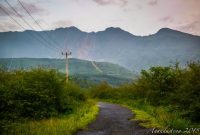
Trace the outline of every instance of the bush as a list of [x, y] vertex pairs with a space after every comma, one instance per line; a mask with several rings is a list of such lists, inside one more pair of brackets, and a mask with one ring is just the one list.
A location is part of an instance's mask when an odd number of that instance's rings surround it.
[[200, 98], [200, 77], [199, 79], [200, 73], [200, 63], [198, 62], [189, 62], [187, 68], [183, 69], [182, 69], [177, 65], [174, 67], [153, 67], [149, 69], [151, 70], [146, 71], [142, 71], [141, 74], [140, 78], [135, 82], [135, 91], [138, 92], [136, 95], [143, 98], [151, 104], [156, 106], [161, 105], [168, 106], [170, 105], [173, 109], [174, 111], [178, 111], [182, 113], [182, 116], [191, 120], [195, 122], [199, 122], [200, 120], [199, 115], [200, 117], [200, 106], [199, 108], [200, 101], [199, 96]]
[[136, 83], [136, 89], [139, 88], [139, 92], [140, 91], [143, 93], [138, 93], [142, 95], [142, 97], [147, 98], [147, 100], [151, 103], [155, 105], [160, 105], [166, 103], [166, 101], [169, 102], [166, 100], [168, 96], [169, 98], [170, 93], [174, 92], [175, 88], [176, 90], [178, 86], [178, 79], [175, 72], [174, 73], [174, 69], [169, 67], [153, 67], [148, 71], [143, 70], [141, 73], [141, 77], [140, 78]]
[[78, 106], [80, 102], [84, 101], [86, 100], [86, 96], [85, 96], [83, 91], [80, 90], [80, 87], [75, 84], [71, 82], [72, 83], [68, 83], [64, 86], [65, 87], [56, 93], [57, 95], [56, 94], [57, 100], [57, 105], [59, 112], [64, 113], [69, 113], [73, 111], [74, 107], [74, 106]]
[[16, 120], [23, 119], [42, 119], [57, 116], [63, 113], [70, 113], [76, 108], [77, 108], [80, 103], [86, 100], [84, 93], [80, 89], [80, 87], [75, 84], [71, 82], [66, 84], [65, 79], [61, 78], [58, 72], [54, 70], [50, 70], [38, 68], [39, 69], [33, 69], [29, 71], [22, 70], [14, 71], [9, 72], [4, 70], [0, 70], [0, 117], [1, 121], [0, 122], [1, 126], [8, 124], [8, 120], [12, 122]]
[[[128, 100], [132, 100], [134, 102], [138, 101], [142, 101], [141, 104], [149, 104], [156, 107], [162, 106], [170, 108], [169, 112], [174, 114], [178, 112], [179, 116], [183, 118], [183, 122], [186, 119], [196, 123], [200, 123], [200, 86], [200, 62], [189, 62], [186, 68], [180, 68], [178, 64], [174, 66], [164, 67], [153, 67], [148, 70], [143, 70], [141, 73], [139, 78], [134, 82], [130, 84], [123, 85], [117, 88], [114, 88], [105, 83], [99, 85], [93, 88], [91, 92], [93, 97], [98, 98], [105, 99], [124, 100], [124, 101]], [[181, 122], [179, 119], [179, 125]]]
[[180, 83], [180, 85], [172, 96], [171, 99], [172, 99], [177, 102], [175, 102], [176, 106], [180, 107], [178, 108], [184, 111], [183, 114], [183, 116], [185, 116], [192, 120], [192, 121], [199, 122], [200, 122], [200, 83], [200, 65], [199, 61], [198, 63], [190, 62], [192, 63], [188, 63], [188, 66], [186, 70], [182, 71], [181, 85]]
[[91, 90], [90, 95], [94, 98], [102, 98], [102, 99], [106, 98], [110, 98], [114, 97], [110, 95], [112, 93], [109, 92], [112, 88], [107, 82], [103, 82], [98, 85], [92, 87]]

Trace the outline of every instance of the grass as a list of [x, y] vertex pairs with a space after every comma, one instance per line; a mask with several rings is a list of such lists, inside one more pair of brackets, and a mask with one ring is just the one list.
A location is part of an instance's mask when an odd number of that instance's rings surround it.
[[139, 125], [143, 127], [148, 128], [167, 129], [171, 128], [176, 129], [181, 129], [183, 130], [187, 128], [194, 127], [199, 127], [197, 126], [192, 125], [190, 121], [180, 117], [179, 113], [177, 112], [170, 112], [166, 109], [168, 108], [160, 107], [154, 107], [148, 104], [142, 103], [138, 101], [128, 100], [121, 99], [119, 100], [107, 99], [102, 101], [109, 102], [119, 104], [128, 108], [132, 110], [135, 115], [132, 119], [133, 120], [139, 121]]
[[72, 114], [64, 116], [62, 116], [59, 118], [52, 118], [44, 120], [36, 121], [29, 121], [22, 123], [16, 123], [11, 126], [11, 130], [7, 131], [9, 132], [4, 134], [19, 135], [69, 135], [74, 134], [77, 130], [84, 129], [89, 123], [95, 119], [98, 112], [98, 108], [95, 102], [93, 101], [88, 101], [88, 102], [83, 104], [80, 109], [79, 107], [76, 112]]
[[157, 128], [162, 129], [163, 127], [157, 122], [156, 118], [153, 117], [146, 112], [138, 109], [132, 109], [133, 113], [134, 111], [135, 117], [131, 120], [135, 120], [140, 122], [139, 125], [143, 127], [150, 128]]
[[107, 99], [102, 101], [118, 104], [128, 108], [132, 110], [132, 111], [135, 115], [134, 116], [131, 120], [134, 120], [139, 121], [139, 125], [146, 128], [155, 128], [162, 129], [165, 127], [163, 126], [162, 125], [158, 123], [157, 119], [148, 113], [141, 109], [138, 109], [137, 106], [138, 104], [135, 102], [131, 103], [131, 101], [119, 100]]

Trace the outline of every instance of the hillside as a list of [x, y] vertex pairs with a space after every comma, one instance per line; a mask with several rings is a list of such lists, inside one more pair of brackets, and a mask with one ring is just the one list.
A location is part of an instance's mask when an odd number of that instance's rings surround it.
[[[152, 66], [158, 65], [165, 66], [171, 64], [172, 62], [179, 61], [182, 66], [186, 64], [189, 60], [200, 60], [200, 37], [198, 36], [192, 35], [167, 28], [163, 28], [156, 33], [152, 35], [146, 36], [135, 36], [130, 33], [119, 28], [115, 28], [111, 27], [103, 31], [95, 32], [88, 33], [81, 31], [75, 27], [69, 27], [67, 28], [60, 28], [50, 31], [46, 31], [58, 44], [54, 44], [50, 40], [48, 41], [52, 43], [45, 44], [41, 39], [38, 42], [34, 37], [30, 36], [30, 33], [35, 36], [39, 35], [44, 37], [46, 36], [44, 32], [33, 31], [15, 32], [6, 32], [0, 33], [0, 58], [22, 57], [41, 58], [45, 58], [49, 57], [54, 58], [60, 57], [61, 51], [66, 48], [70, 49], [74, 58], [84, 59], [88, 59], [96, 61], [105, 61], [119, 64], [133, 71], [139, 72], [142, 69], [146, 69]], [[56, 47], [58, 49], [52, 49]]]
[[[69, 60], [69, 71], [70, 75], [74, 77], [78, 77], [79, 79], [91, 81], [97, 83], [102, 81], [106, 81], [114, 85], [120, 84], [124, 82], [128, 82], [134, 78], [134, 74], [128, 70], [123, 67], [119, 66], [119, 65], [106, 62], [94, 62], [72, 58], [70, 59]], [[38, 67], [51, 68], [56, 69], [63, 73], [65, 73], [66, 72], [65, 67], [65, 59], [58, 59], [38, 58], [1, 58], [0, 60], [0, 64], [1, 66], [10, 70], [21, 69], [28, 69]]]

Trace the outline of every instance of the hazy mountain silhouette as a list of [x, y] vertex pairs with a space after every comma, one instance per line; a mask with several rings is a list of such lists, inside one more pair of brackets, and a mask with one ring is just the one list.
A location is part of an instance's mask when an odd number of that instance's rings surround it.
[[[179, 61], [183, 65], [190, 60], [200, 60], [200, 37], [198, 36], [192, 35], [167, 28], [163, 28], [156, 33], [152, 35], [146, 36], [136, 36], [130, 33], [119, 28], [115, 28], [111, 27], [103, 31], [86, 33], [80, 30], [75, 27], [70, 27], [66, 28], [59, 28], [54, 30], [43, 32], [35, 31], [13, 32], [4, 32], [0, 33], [0, 57], [30, 57], [34, 58], [47, 57], [56, 57], [60, 56], [61, 51], [66, 47], [72, 51], [73, 57], [84, 59], [88, 59], [98, 61], [106, 61], [116, 63], [126, 67], [132, 70], [139, 71], [153, 65], [168, 65], [172, 62]], [[53, 41], [49, 40], [46, 33], [57, 43], [56, 45], [59, 50], [55, 50], [49, 49], [48, 50], [49, 46], [53, 46]], [[41, 42], [44, 42], [36, 34], [38, 34], [44, 38], [48, 39], [49, 44], [45, 46]], [[39, 43], [36, 38], [41, 40]]]

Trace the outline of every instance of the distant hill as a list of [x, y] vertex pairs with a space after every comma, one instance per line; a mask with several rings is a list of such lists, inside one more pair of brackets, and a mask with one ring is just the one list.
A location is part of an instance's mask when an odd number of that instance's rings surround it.
[[[97, 83], [102, 81], [106, 81], [111, 84], [114, 85], [118, 85], [125, 82], [130, 82], [135, 77], [133, 73], [125, 68], [120, 66], [119, 65], [106, 62], [98, 62], [83, 60], [71, 58], [70, 60], [69, 58], [69, 71], [70, 75], [74, 78], [91, 81]], [[56, 69], [63, 73], [67, 72], [66, 71], [65, 64], [65, 59], [58, 59], [38, 58], [0, 58], [0, 66], [9, 70], [22, 69], [27, 69], [39, 67]]]
[[[192, 35], [167, 28], [163, 28], [156, 33], [152, 35], [146, 36], [136, 36], [130, 33], [119, 28], [115, 28], [111, 27], [103, 31], [86, 33], [86, 32], [81, 31], [75, 27], [70, 27], [66, 28], [57, 28], [59, 29], [43, 32], [32, 31], [16, 32], [4, 32], [0, 33], [0, 57], [4, 58], [19, 57], [23, 57], [44, 58], [51, 57], [55, 58], [60, 56], [61, 51], [66, 47], [72, 51], [73, 57], [83, 59], [89, 59], [97, 61], [105, 61], [119, 64], [133, 71], [139, 72], [142, 69], [146, 69], [150, 67], [150, 66], [161, 65], [163, 66], [168, 65], [172, 62], [179, 61], [183, 66], [187, 61], [194, 60], [200, 60], [200, 37], [198, 36]], [[44, 38], [48, 39], [48, 43], [44, 45], [40, 42], [44, 42], [41, 38], [39, 43], [38, 41], [39, 39], [38, 34]], [[50, 35], [54, 41], [58, 43], [53, 45], [53, 41], [47, 38], [46, 33]], [[52, 50], [52, 46], [56, 46], [57, 50]], [[30, 36], [30, 32], [34, 36]], [[36, 40], [35, 35], [38, 40]]]

